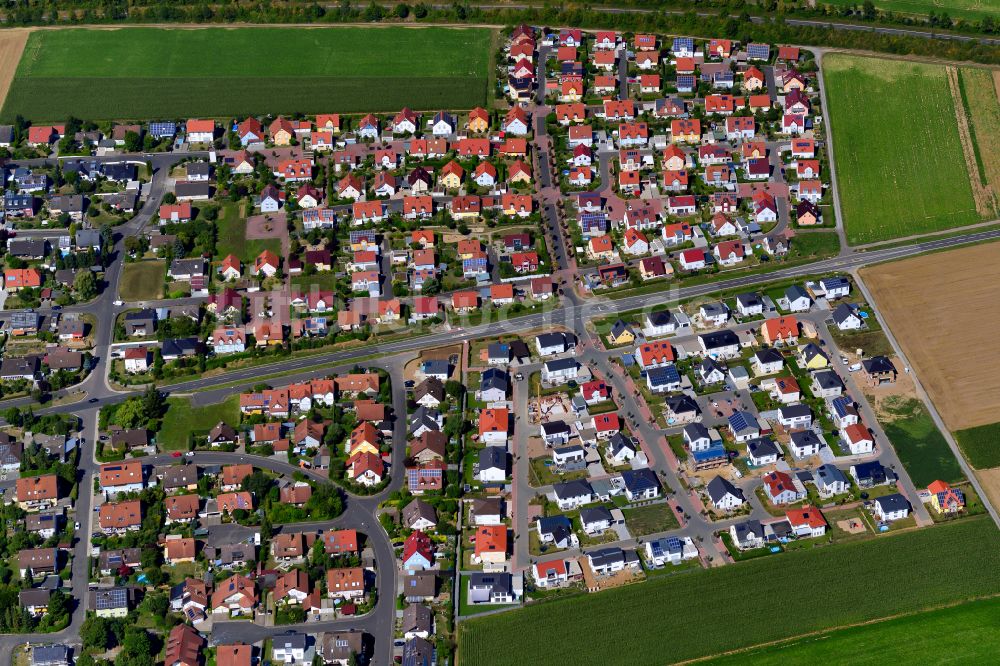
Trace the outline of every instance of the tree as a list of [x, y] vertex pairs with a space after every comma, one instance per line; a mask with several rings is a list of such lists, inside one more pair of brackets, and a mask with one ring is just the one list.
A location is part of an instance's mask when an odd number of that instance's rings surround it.
[[149, 419], [158, 419], [163, 417], [166, 411], [166, 400], [164, 395], [157, 390], [154, 386], [149, 386], [142, 397], [142, 401], [143, 407]]
[[384, 11], [382, 7], [373, 2], [365, 9], [364, 16], [364, 20], [368, 22], [376, 22], [381, 21], [384, 15]]
[[461, 383], [455, 380], [448, 380], [445, 384], [445, 389], [446, 393], [457, 401], [460, 400], [465, 391], [465, 386]]
[[95, 276], [91, 270], [82, 270], [78, 271], [74, 279], [74, 289], [77, 293], [80, 300], [87, 301], [97, 297], [97, 284]]
[[440, 282], [435, 278], [432, 278], [425, 280], [422, 286], [421, 293], [426, 296], [432, 296], [438, 294], [441, 289]]
[[166, 594], [158, 592], [147, 594], [139, 606], [140, 613], [145, 617], [151, 617], [155, 619], [162, 619], [168, 614], [170, 602]]
[[242, 490], [249, 492], [259, 500], [267, 496], [271, 486], [271, 479], [259, 469], [255, 469], [253, 473], [244, 478], [241, 484]]
[[81, 628], [80, 634], [84, 647], [98, 648], [99, 652], [111, 647], [112, 632], [110, 623], [106, 618], [94, 617], [88, 617]]
[[142, 148], [142, 142], [138, 133], [134, 131], [127, 131], [124, 137], [124, 148], [125, 152], [132, 153], [140, 152]]
[[148, 417], [145, 412], [145, 408], [141, 398], [134, 397], [126, 400], [115, 410], [114, 419], [114, 423], [125, 429], [131, 429], [143, 426], [148, 422]]
[[395, 14], [398, 18], [402, 19], [406, 19], [409, 15], [410, 11], [409, 5], [405, 3], [398, 3], [395, 8]]

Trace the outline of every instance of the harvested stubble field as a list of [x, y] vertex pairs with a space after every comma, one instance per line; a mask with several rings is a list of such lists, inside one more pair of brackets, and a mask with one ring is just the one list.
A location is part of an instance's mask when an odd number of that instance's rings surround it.
[[14, 78], [20, 59], [29, 35], [29, 31], [24, 29], [7, 29], [0, 32], [0, 100], [4, 99]]
[[[1000, 594], [1000, 531], [984, 516], [868, 540], [803, 550], [682, 575], [660, 577], [613, 591], [545, 602], [523, 609], [460, 623], [458, 661], [463, 666], [552, 665], [601, 666], [626, 662], [638, 666], [672, 663], [914, 611], [977, 597]], [[813, 595], [789, 591], [837, 589], [820, 604]]]
[[409, 106], [416, 109], [463, 109], [486, 103], [491, 34], [489, 29], [413, 28], [395, 27], [349, 27], [293, 28], [284, 27], [68, 29], [31, 32], [0, 115], [9, 120], [18, 113], [36, 122], [64, 120], [71, 115], [85, 119], [231, 117], [254, 113], [301, 113], [387, 111]]
[[1000, 311], [991, 306], [1000, 287], [1000, 243], [988, 243], [861, 269], [861, 275], [872, 291], [875, 302], [949, 430], [955, 431], [995, 422], [1000, 411], [1000, 354], [996, 346], [996, 331], [1000, 326]]
[[845, 226], [850, 244], [861, 244], [973, 224], [983, 220], [976, 207], [956, 120], [956, 109], [944, 66], [833, 53], [824, 58], [823, 63]]

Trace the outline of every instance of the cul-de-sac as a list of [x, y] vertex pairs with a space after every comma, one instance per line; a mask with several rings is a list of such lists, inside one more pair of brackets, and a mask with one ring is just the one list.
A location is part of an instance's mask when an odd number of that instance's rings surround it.
[[31, 2], [0, 5], [0, 500], [0, 660], [2, 666], [541, 665], [942, 662], [993, 663], [1000, 646], [1000, 356], [995, 339], [1000, 250], [1000, 10], [964, 0], [790, 3], [602, 3], [590, 8], [466, 4], [140, 3]]

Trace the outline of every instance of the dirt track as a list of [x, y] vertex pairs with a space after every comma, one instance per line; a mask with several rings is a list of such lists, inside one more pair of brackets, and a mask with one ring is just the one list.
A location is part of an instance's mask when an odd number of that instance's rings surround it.
[[0, 107], [2, 107], [20, 61], [28, 36], [31, 31], [30, 29], [4, 29], [0, 34]]
[[918, 257], [861, 270], [861, 274], [873, 293], [875, 301], [949, 430], [954, 431], [1000, 421], [1000, 352], [996, 345], [996, 332], [1000, 327], [1000, 312], [994, 306], [1000, 283], [1000, 243], [991, 243]]

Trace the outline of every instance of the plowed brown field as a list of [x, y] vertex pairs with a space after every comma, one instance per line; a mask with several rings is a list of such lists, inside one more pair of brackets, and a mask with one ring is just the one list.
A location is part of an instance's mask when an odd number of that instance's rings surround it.
[[872, 291], [878, 307], [948, 428], [953, 431], [1000, 421], [1000, 348], [997, 344], [997, 332], [1000, 328], [1000, 310], [995, 305], [1000, 286], [1000, 242], [932, 254], [864, 269], [861, 275]]

